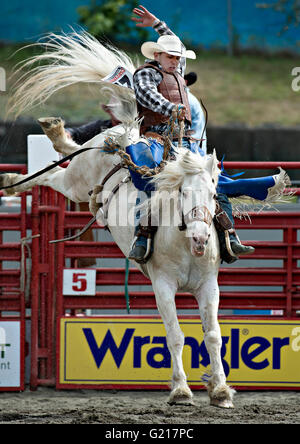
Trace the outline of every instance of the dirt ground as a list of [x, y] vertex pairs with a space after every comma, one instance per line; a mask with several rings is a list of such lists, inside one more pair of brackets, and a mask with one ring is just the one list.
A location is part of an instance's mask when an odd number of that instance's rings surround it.
[[251, 423], [256, 424], [300, 424], [300, 392], [292, 391], [278, 391], [237, 392], [235, 396], [235, 409], [222, 409], [210, 406], [208, 401], [208, 397], [205, 391], [194, 391], [194, 406], [181, 405], [173, 406], [167, 404], [168, 395], [167, 391], [101, 391], [91, 390], [57, 391], [55, 389], [43, 387], [34, 392], [27, 390], [21, 393], [7, 392], [0, 392], [0, 424], [160, 424], [225, 424]]

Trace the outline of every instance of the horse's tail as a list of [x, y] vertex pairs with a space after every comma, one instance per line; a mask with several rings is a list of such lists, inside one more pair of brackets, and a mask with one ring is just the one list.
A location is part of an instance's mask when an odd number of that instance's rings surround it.
[[[15, 72], [16, 75], [23, 69], [27, 70], [17, 81], [13, 88], [13, 94], [9, 100], [7, 113], [16, 117], [23, 112], [43, 103], [56, 92], [61, 89], [79, 82], [90, 83], [98, 83], [101, 89], [109, 84], [101, 81], [117, 67], [122, 66], [133, 74], [136, 68], [128, 55], [109, 44], [104, 45], [88, 33], [84, 31], [79, 32], [73, 31], [72, 33], [59, 35], [51, 33], [46, 36], [46, 41], [40, 41], [34, 44], [43, 48], [45, 52], [23, 61]], [[116, 112], [116, 117], [124, 123], [128, 123], [136, 118], [135, 96], [133, 91], [129, 88], [110, 85], [106, 92], [116, 97], [118, 102], [122, 105]]]

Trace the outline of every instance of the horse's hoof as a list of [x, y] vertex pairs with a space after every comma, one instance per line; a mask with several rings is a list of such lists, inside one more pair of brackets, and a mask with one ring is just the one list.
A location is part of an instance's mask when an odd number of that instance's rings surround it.
[[175, 405], [191, 406], [195, 406], [193, 399], [189, 399], [185, 397], [181, 397], [183, 398], [178, 398], [171, 400], [169, 398], [168, 403], [168, 404], [172, 406]]
[[59, 117], [47, 117], [43, 118], [39, 118], [38, 121], [41, 126], [46, 129], [50, 129], [53, 126], [55, 126], [61, 123], [62, 121], [63, 120]]
[[194, 405], [193, 396], [193, 395], [191, 391], [188, 387], [186, 388], [178, 388], [173, 390], [170, 395], [168, 402], [169, 405], [181, 404], [182, 405]]
[[210, 405], [221, 408], [225, 408], [227, 409], [234, 408], [234, 405], [231, 400], [224, 399], [224, 400], [213, 399], [212, 401], [211, 399]]
[[221, 384], [214, 387], [211, 381], [209, 381], [206, 385], [210, 399], [210, 405], [222, 408], [234, 408], [233, 401], [233, 397], [235, 393], [235, 390], [225, 384]]

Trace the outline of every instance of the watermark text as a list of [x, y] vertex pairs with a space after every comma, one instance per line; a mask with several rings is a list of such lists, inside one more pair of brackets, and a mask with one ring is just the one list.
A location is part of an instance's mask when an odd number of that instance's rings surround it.
[[295, 77], [292, 81], [292, 82], [291, 86], [293, 91], [298, 92], [300, 91], [300, 67], [294, 67], [292, 70], [291, 75]]

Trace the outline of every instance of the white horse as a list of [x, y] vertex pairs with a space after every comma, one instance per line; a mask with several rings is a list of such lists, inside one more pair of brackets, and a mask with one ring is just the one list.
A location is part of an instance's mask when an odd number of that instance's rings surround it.
[[[156, 189], [151, 204], [154, 213], [159, 211], [159, 199], [163, 193], [163, 207], [167, 206], [171, 197], [166, 191], [180, 191], [178, 203], [187, 227], [186, 231], [180, 231], [175, 223], [175, 209], [171, 210], [172, 222], [169, 226], [159, 226], [155, 237], [153, 254], [146, 264], [137, 266], [151, 280], [158, 308], [166, 328], [167, 342], [173, 361], [173, 370], [170, 401], [192, 400], [192, 393], [188, 386], [182, 362], [184, 339], [176, 314], [175, 295], [178, 290], [192, 293], [198, 302], [204, 333], [205, 344], [210, 357], [211, 373], [207, 386], [211, 404], [225, 408], [233, 407], [233, 390], [227, 386], [220, 353], [222, 341], [217, 317], [219, 301], [218, 273], [220, 262], [218, 240], [212, 219], [215, 213], [215, 196], [219, 173], [216, 154], [203, 157], [179, 148], [177, 160], [167, 163], [163, 171], [155, 177]], [[107, 85], [100, 80], [120, 64], [133, 73], [134, 67], [130, 59], [122, 53], [106, 48], [86, 33], [78, 35], [72, 36], [52, 36], [49, 43], [44, 44], [49, 52], [25, 62], [25, 66], [50, 58], [50, 63], [32, 69], [17, 85], [16, 93], [11, 102], [12, 111], [19, 113], [38, 103], [42, 102], [61, 87], [81, 81], [88, 82], [99, 82], [99, 86]], [[107, 136], [113, 136], [122, 149], [139, 140], [139, 129], [134, 94], [130, 89], [112, 86], [108, 89], [117, 102], [113, 112], [121, 124], [97, 136], [82, 147], [99, 146], [99, 150], [88, 151], [75, 157], [66, 169], [58, 167], [24, 184], [10, 188], [6, 194], [23, 192], [37, 185], [49, 186], [75, 202], [89, 202], [89, 191], [101, 183], [108, 173], [120, 160], [118, 154], [107, 154], [101, 150]], [[107, 223], [113, 237], [126, 257], [129, 253], [134, 234], [134, 225], [117, 222], [125, 219], [135, 202], [135, 198], [127, 198], [136, 192], [132, 183], [119, 189], [110, 202]], [[64, 154], [69, 154], [81, 148], [67, 137], [62, 120], [58, 118], [39, 119], [42, 126], [56, 150]], [[127, 169], [119, 169], [105, 184], [105, 191], [110, 191], [128, 177]], [[27, 175], [3, 174], [0, 178], [0, 188], [15, 184]], [[192, 195], [194, 200], [190, 207], [190, 191], [198, 191]], [[116, 196], [123, 205], [119, 207], [115, 206]], [[116, 217], [116, 211], [121, 213], [121, 218]], [[94, 212], [93, 204], [90, 208]]]
[[[222, 342], [217, 316], [219, 300], [218, 273], [220, 262], [218, 240], [212, 220], [215, 213], [215, 195], [219, 171], [216, 155], [202, 157], [180, 148], [176, 161], [168, 162], [163, 171], [154, 178], [157, 190], [152, 198], [152, 210], [157, 211], [163, 193], [163, 207], [168, 206], [168, 191], [180, 191], [179, 207], [184, 213], [187, 231], [180, 231], [174, 221], [175, 214], [171, 214], [171, 226], [159, 226], [155, 236], [154, 253], [145, 265], [137, 265], [145, 275], [151, 279], [158, 309], [165, 325], [167, 336], [167, 342], [173, 362], [172, 389], [169, 402], [192, 399], [192, 393], [188, 387], [182, 361], [182, 351], [184, 343], [184, 337], [177, 318], [175, 302], [175, 295], [178, 290], [192, 293], [198, 302], [203, 326], [205, 344], [210, 357], [211, 367], [211, 377], [207, 385], [211, 403], [223, 407], [232, 407], [233, 390], [227, 386], [220, 353]], [[22, 185], [12, 188], [11, 192], [25, 191], [35, 185], [44, 185], [49, 186], [75, 201], [87, 201], [88, 193], [95, 185], [100, 183], [117, 162], [116, 156], [93, 150], [75, 157], [66, 169], [60, 167]], [[123, 204], [118, 210], [124, 212], [123, 217], [116, 217], [115, 211], [116, 205], [111, 200], [107, 222], [112, 236], [126, 257], [129, 253], [134, 234], [133, 226], [117, 225], [116, 221], [125, 219], [136, 199], [128, 199], [129, 192], [134, 192], [134, 187], [131, 183], [126, 187], [120, 188], [118, 198]], [[123, 169], [113, 175], [105, 185], [105, 189], [110, 191], [128, 175], [128, 171]], [[27, 175], [4, 174], [0, 176], [1, 180], [0, 187], [15, 183]], [[193, 208], [190, 207], [190, 195], [193, 190], [199, 191], [193, 195]], [[61, 122], [56, 120], [61, 132], [62, 128]], [[124, 202], [128, 202], [128, 206], [124, 207]], [[173, 192], [170, 197], [175, 197]]]

